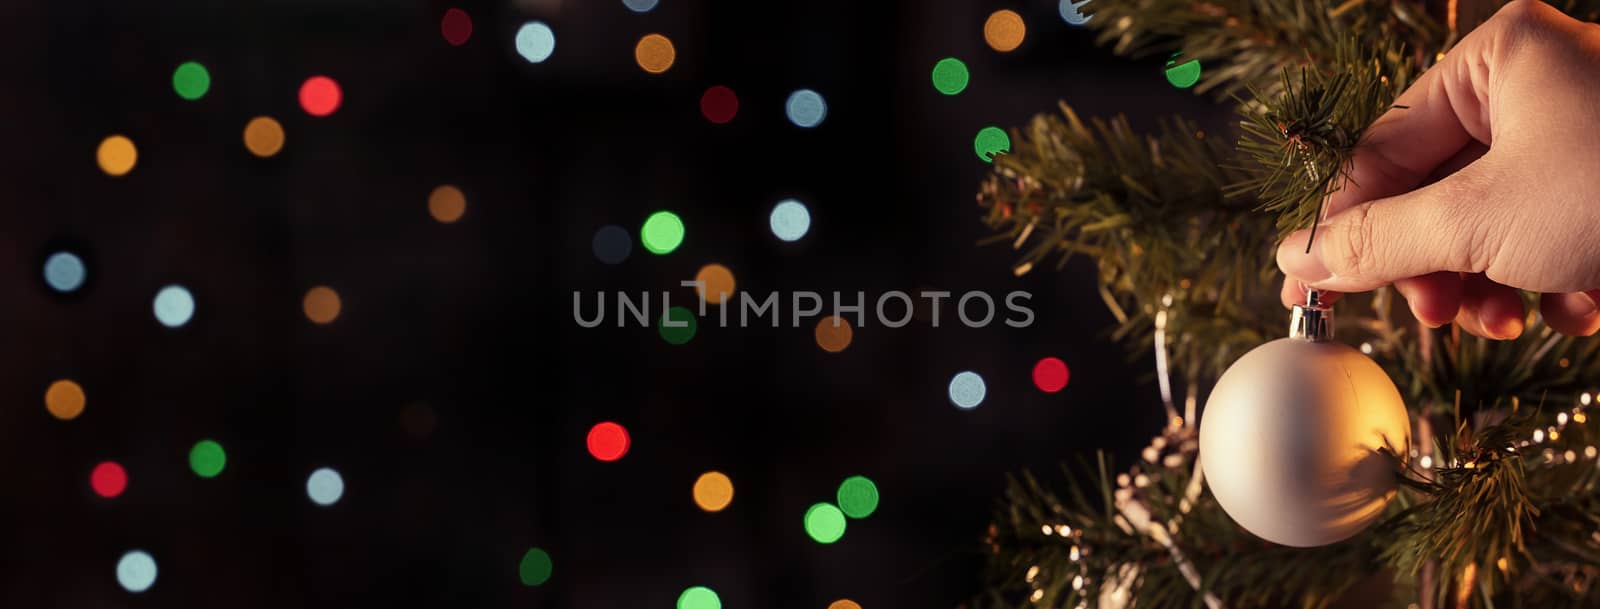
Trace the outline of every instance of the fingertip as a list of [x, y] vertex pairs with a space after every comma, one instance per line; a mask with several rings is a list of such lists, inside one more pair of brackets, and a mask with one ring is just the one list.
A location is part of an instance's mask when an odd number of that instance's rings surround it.
[[1405, 298], [1414, 317], [1423, 324], [1433, 328], [1439, 327], [1456, 319], [1462, 305], [1462, 281], [1459, 273], [1444, 271], [1396, 281], [1395, 288]]
[[1546, 324], [1556, 331], [1569, 336], [1591, 336], [1600, 330], [1600, 308], [1589, 294], [1580, 293], [1543, 293], [1540, 298], [1540, 310]]
[[1291, 234], [1280, 243], [1276, 253], [1276, 261], [1281, 271], [1287, 276], [1314, 284], [1331, 278], [1332, 274], [1322, 263], [1316, 251], [1307, 249], [1311, 238], [1310, 229], [1302, 229]]
[[1476, 332], [1470, 323], [1463, 326], [1470, 331], [1486, 338], [1504, 340], [1518, 338], [1525, 328], [1525, 310], [1521, 299], [1513, 288], [1492, 282], [1481, 274], [1471, 274], [1464, 277], [1461, 313], [1458, 317], [1459, 322], [1464, 317], [1476, 322]]

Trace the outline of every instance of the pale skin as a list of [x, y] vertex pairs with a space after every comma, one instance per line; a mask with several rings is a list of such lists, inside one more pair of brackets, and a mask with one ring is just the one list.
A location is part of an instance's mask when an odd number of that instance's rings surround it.
[[1522, 334], [1526, 313], [1516, 288], [1540, 293], [1540, 311], [1549, 327], [1568, 335], [1589, 336], [1600, 328], [1600, 164], [1600, 25], [1580, 22], [1540, 2], [1518, 1], [1508, 4], [1465, 38], [1396, 100], [1395, 105], [1370, 128], [1354, 158], [1350, 183], [1332, 195], [1308, 255], [1308, 229], [1292, 234], [1278, 247], [1277, 261], [1286, 278], [1281, 297], [1286, 305], [1305, 302], [1307, 286], [1333, 294], [1365, 291], [1393, 284], [1421, 323], [1434, 327], [1453, 322], [1466, 332], [1492, 339], [1512, 339]]

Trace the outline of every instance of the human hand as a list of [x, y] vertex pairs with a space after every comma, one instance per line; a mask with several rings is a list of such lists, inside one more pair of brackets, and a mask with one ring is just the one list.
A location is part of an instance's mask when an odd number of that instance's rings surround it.
[[1308, 255], [1308, 229], [1291, 234], [1277, 249], [1277, 263], [1287, 276], [1281, 297], [1286, 304], [1304, 303], [1306, 286], [1336, 293], [1365, 291], [1393, 283], [1420, 321], [1434, 327], [1453, 321], [1463, 329], [1485, 338], [1510, 339], [1521, 334], [1525, 312], [1516, 288], [1541, 292], [1541, 311], [1549, 327], [1568, 335], [1591, 335], [1600, 325], [1600, 166], [1600, 26], [1580, 22], [1541, 2], [1514, 0], [1466, 37], [1401, 95], [1392, 108], [1370, 128], [1353, 160], [1350, 183], [1332, 195]]

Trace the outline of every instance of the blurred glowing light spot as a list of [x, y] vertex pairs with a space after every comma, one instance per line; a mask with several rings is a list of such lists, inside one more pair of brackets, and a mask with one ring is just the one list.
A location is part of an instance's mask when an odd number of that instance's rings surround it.
[[659, 0], [623, 0], [623, 4], [630, 10], [637, 13], [642, 13], [649, 12], [657, 6]]
[[341, 475], [335, 470], [324, 466], [312, 472], [307, 481], [306, 486], [307, 495], [312, 502], [320, 506], [330, 506], [339, 501], [344, 493], [345, 485]]
[[553, 563], [549, 554], [541, 548], [535, 547], [529, 549], [523, 556], [519, 564], [518, 572], [520, 581], [526, 586], [538, 586], [547, 582], [553, 574]]
[[192, 295], [185, 287], [178, 285], [168, 285], [158, 291], [153, 303], [153, 309], [155, 316], [161, 324], [171, 328], [176, 328], [184, 325], [192, 318], [196, 306]]
[[441, 223], [448, 224], [456, 222], [463, 216], [466, 209], [466, 200], [462, 191], [454, 185], [445, 184], [437, 187], [431, 191], [428, 200], [428, 209], [431, 217]]
[[255, 156], [262, 158], [272, 157], [281, 151], [286, 141], [285, 131], [279, 122], [269, 116], [257, 116], [248, 122], [243, 133], [243, 142], [248, 151]]
[[342, 90], [336, 81], [329, 77], [321, 75], [309, 77], [303, 84], [299, 91], [299, 102], [304, 111], [313, 117], [323, 117], [331, 115], [339, 108], [342, 102]]
[[801, 89], [793, 92], [787, 99], [785, 109], [788, 119], [797, 126], [804, 128], [812, 128], [823, 122], [827, 112], [827, 105], [823, 98], [818, 92], [808, 89]]
[[989, 126], [981, 129], [974, 138], [974, 149], [979, 158], [986, 162], [992, 163], [995, 156], [1009, 152], [1011, 144], [1008, 134], [1002, 129], [993, 126]]
[[657, 211], [648, 217], [641, 230], [641, 241], [645, 248], [652, 253], [662, 255], [672, 252], [680, 246], [685, 236], [685, 227], [681, 219], [671, 211]]
[[598, 260], [606, 264], [618, 264], [625, 260], [631, 252], [631, 239], [626, 229], [615, 225], [602, 226], [595, 234], [592, 243], [593, 253]]
[[119, 559], [116, 568], [116, 577], [119, 584], [126, 590], [133, 593], [140, 593], [149, 589], [155, 582], [157, 575], [157, 566], [152, 556], [143, 550], [134, 550], [126, 553]]
[[788, 199], [778, 203], [771, 212], [769, 222], [772, 231], [780, 240], [792, 242], [801, 238], [808, 232], [811, 222], [810, 214], [806, 206], [798, 200]]
[[946, 95], [955, 95], [961, 93], [967, 86], [969, 82], [969, 73], [965, 63], [953, 57], [948, 57], [938, 61], [933, 68], [932, 75], [933, 84], [938, 91]]
[[622, 425], [608, 421], [595, 424], [589, 432], [586, 441], [589, 453], [598, 460], [605, 462], [613, 462], [619, 460], [628, 452], [631, 442], [628, 432]]
[[515, 36], [515, 47], [517, 51], [523, 58], [532, 63], [541, 63], [549, 58], [553, 52], [555, 45], [555, 37], [551, 28], [541, 21], [532, 21], [524, 24], [520, 27]]
[[986, 21], [983, 28], [983, 32], [986, 43], [993, 49], [1000, 52], [1009, 52], [1018, 48], [1022, 43], [1026, 34], [1026, 26], [1021, 16], [1012, 10], [1002, 9], [991, 14]]
[[971, 409], [976, 407], [982, 402], [986, 395], [986, 385], [981, 376], [971, 371], [963, 371], [953, 377], [948, 388], [948, 396], [952, 403], [961, 409]]
[[[660, 334], [665, 341], [674, 345], [683, 345], [690, 341], [695, 335], [697, 328], [697, 319], [690, 309], [682, 306], [672, 306], [662, 317], [659, 328]], [[668, 325], [669, 321], [673, 325]]]
[[71, 420], [79, 416], [85, 408], [86, 398], [84, 391], [78, 383], [68, 379], [63, 379], [52, 382], [48, 387], [45, 394], [45, 399], [47, 410], [51, 415], [60, 420]]
[[337, 292], [328, 286], [316, 286], [308, 290], [303, 299], [303, 310], [307, 318], [311, 321], [318, 324], [329, 324], [339, 316], [341, 309], [341, 301]]
[[724, 124], [729, 122], [736, 116], [739, 105], [738, 99], [734, 91], [727, 86], [717, 85], [708, 88], [701, 97], [700, 104], [701, 112], [708, 121], [714, 124]]
[[193, 61], [189, 61], [179, 65], [175, 70], [172, 77], [172, 85], [177, 95], [186, 100], [198, 100], [208, 92], [211, 82], [208, 70], [200, 63]]
[[842, 538], [846, 528], [846, 517], [840, 509], [828, 503], [816, 503], [806, 511], [804, 518], [804, 526], [809, 536], [815, 541], [822, 544], [831, 544]]
[[814, 332], [815, 343], [826, 352], [834, 353], [842, 352], [849, 346], [853, 338], [853, 330], [847, 319], [830, 315], [819, 320]]
[[851, 518], [860, 519], [868, 517], [877, 509], [880, 497], [876, 485], [868, 478], [858, 475], [845, 479], [838, 488], [837, 497], [839, 508], [845, 515]]
[[713, 591], [705, 586], [695, 586], [687, 589], [681, 594], [677, 602], [677, 609], [721, 609], [720, 597]]
[[734, 293], [736, 284], [734, 276], [728, 268], [720, 264], [713, 263], [706, 265], [700, 269], [696, 276], [695, 281], [699, 282], [696, 289], [702, 299], [711, 304], [721, 304]]
[[1072, 0], [1060, 0], [1058, 10], [1063, 20], [1072, 25], [1079, 26], [1086, 24], [1092, 17], [1091, 15], [1085, 15], [1081, 10], [1085, 5], [1089, 4], [1090, 0], [1083, 0], [1076, 2]]
[[451, 8], [446, 10], [442, 17], [440, 27], [442, 35], [446, 42], [452, 46], [461, 46], [469, 40], [473, 31], [473, 23], [469, 14], [464, 10], [457, 8]]
[[43, 272], [46, 283], [54, 290], [65, 293], [74, 291], [81, 287], [86, 279], [86, 267], [81, 258], [70, 252], [56, 252], [47, 257], [44, 265]]
[[862, 609], [861, 605], [850, 599], [841, 599], [835, 601], [828, 606], [828, 609]]
[[636, 45], [635, 52], [635, 58], [638, 65], [647, 72], [654, 74], [662, 73], [670, 69], [675, 61], [676, 54], [675, 49], [670, 39], [660, 34], [652, 33], [642, 37]]
[[1202, 73], [1202, 66], [1198, 60], [1192, 60], [1179, 64], [1177, 62], [1182, 52], [1173, 54], [1166, 64], [1164, 73], [1167, 79], [1172, 86], [1182, 89], [1187, 89], [1197, 83]]
[[115, 177], [125, 175], [133, 169], [137, 160], [137, 151], [133, 142], [126, 136], [117, 134], [106, 137], [98, 146], [96, 156], [97, 162], [102, 171], [108, 175]]
[[90, 482], [92, 490], [98, 495], [105, 498], [115, 498], [124, 492], [127, 486], [128, 478], [125, 470], [121, 465], [113, 461], [106, 461], [98, 464], [92, 469]]
[[1038, 361], [1034, 367], [1032, 375], [1035, 386], [1040, 390], [1050, 394], [1060, 391], [1068, 384], [1070, 377], [1070, 371], [1064, 362], [1058, 358], [1052, 357], [1047, 357]]
[[699, 476], [693, 486], [692, 493], [695, 504], [706, 512], [718, 512], [724, 509], [731, 503], [734, 493], [734, 488], [729, 477], [718, 471], [708, 471]]
[[198, 442], [192, 447], [188, 457], [191, 469], [197, 475], [203, 478], [212, 478], [220, 474], [226, 466], [226, 455], [222, 445], [210, 439], [205, 439]]

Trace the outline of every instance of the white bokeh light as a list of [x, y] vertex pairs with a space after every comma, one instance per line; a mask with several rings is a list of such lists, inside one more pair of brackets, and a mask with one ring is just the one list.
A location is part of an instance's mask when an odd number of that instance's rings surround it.
[[180, 285], [169, 285], [158, 291], [153, 303], [153, 311], [159, 322], [168, 327], [173, 328], [183, 326], [191, 319], [195, 311], [195, 302], [191, 293], [184, 287]]
[[143, 550], [133, 550], [124, 554], [118, 562], [116, 568], [116, 577], [120, 585], [130, 592], [139, 593], [148, 590], [155, 582], [157, 575], [157, 566], [152, 556]]
[[958, 407], [964, 409], [971, 409], [976, 407], [982, 402], [986, 395], [986, 385], [981, 376], [971, 371], [964, 371], [955, 375], [951, 381], [948, 388], [949, 399]]
[[798, 240], [806, 235], [809, 230], [811, 219], [807, 207], [799, 201], [794, 199], [787, 199], [777, 204], [770, 214], [769, 223], [772, 231], [779, 239], [790, 242]]
[[552, 28], [540, 21], [531, 21], [522, 25], [518, 30], [515, 36], [515, 47], [517, 51], [523, 58], [532, 63], [541, 63], [552, 55], [555, 45], [555, 38]]
[[332, 505], [340, 500], [344, 491], [344, 482], [341, 476], [335, 469], [324, 467], [316, 470], [309, 476], [306, 486], [308, 497], [315, 503], [322, 506], [328, 506]]

